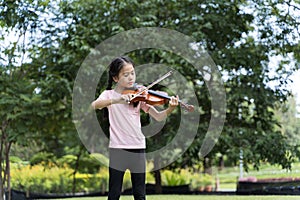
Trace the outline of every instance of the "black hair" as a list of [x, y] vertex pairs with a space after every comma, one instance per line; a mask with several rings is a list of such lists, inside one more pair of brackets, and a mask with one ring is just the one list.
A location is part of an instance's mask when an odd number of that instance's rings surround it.
[[109, 65], [109, 74], [108, 85], [106, 89], [108, 90], [112, 89], [113, 79], [113, 77], [118, 76], [119, 73], [123, 66], [127, 64], [132, 64], [134, 68], [134, 64], [133, 61], [128, 57], [122, 56], [114, 59], [113, 60]]
[[[121, 56], [114, 59], [113, 60], [109, 65], [109, 74], [108, 85], [106, 89], [108, 90], [112, 89], [113, 79], [113, 77], [118, 76], [119, 73], [123, 66], [127, 64], [132, 64], [133, 67], [135, 67], [134, 63], [133, 62], [129, 57]], [[134, 102], [133, 105], [135, 107], [140, 103], [138, 102]]]

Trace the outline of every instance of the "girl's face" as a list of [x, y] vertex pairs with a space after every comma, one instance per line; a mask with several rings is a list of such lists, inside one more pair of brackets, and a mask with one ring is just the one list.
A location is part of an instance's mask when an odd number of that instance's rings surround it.
[[134, 84], [136, 79], [135, 71], [133, 65], [129, 63], [126, 63], [122, 68], [117, 76], [113, 78], [116, 83], [117, 83], [117, 87], [120, 89], [128, 88], [133, 87]]

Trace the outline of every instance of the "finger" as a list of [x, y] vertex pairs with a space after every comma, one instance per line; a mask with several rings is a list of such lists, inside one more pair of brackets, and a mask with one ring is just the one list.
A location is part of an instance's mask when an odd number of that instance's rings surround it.
[[176, 103], [176, 99], [173, 95], [172, 100], [172, 104], [175, 105]]
[[177, 106], [178, 104], [178, 98], [177, 98], [173, 96], [172, 96], [170, 101], [170, 105], [173, 106]]
[[129, 99], [129, 95], [122, 95], [121, 97], [124, 101], [128, 103], [130, 98]]
[[179, 99], [178, 94], [175, 99], [175, 102], [178, 106]]

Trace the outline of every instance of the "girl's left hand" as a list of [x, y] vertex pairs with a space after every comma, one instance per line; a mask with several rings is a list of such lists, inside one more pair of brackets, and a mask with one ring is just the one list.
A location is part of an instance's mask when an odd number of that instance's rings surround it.
[[178, 95], [176, 97], [174, 96], [173, 95], [169, 101], [169, 106], [171, 107], [175, 107], [179, 105], [179, 101], [178, 103], [179, 98]]

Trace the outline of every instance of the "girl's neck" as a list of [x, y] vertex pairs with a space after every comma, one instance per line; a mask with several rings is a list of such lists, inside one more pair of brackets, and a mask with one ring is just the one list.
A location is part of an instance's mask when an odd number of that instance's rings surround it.
[[116, 86], [114, 89], [114, 91], [121, 94], [124, 90], [125, 88], [120, 87]]

